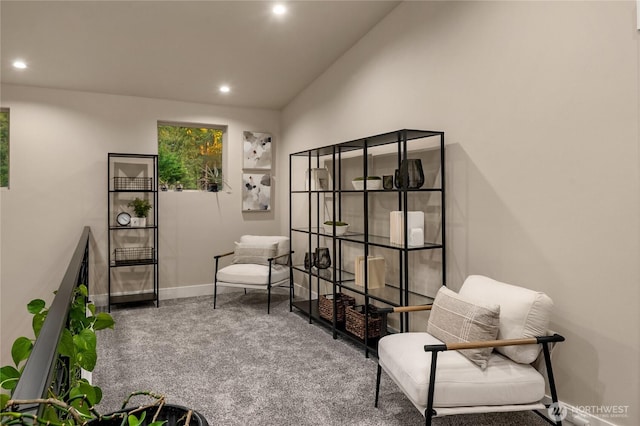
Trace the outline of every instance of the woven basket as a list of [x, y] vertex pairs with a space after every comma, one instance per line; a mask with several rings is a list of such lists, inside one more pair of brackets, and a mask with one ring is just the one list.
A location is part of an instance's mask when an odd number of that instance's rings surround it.
[[[345, 306], [350, 306], [355, 304], [355, 300], [354, 298], [342, 293], [336, 293], [336, 319], [338, 323], [344, 323], [345, 319]], [[321, 318], [325, 319], [329, 321], [333, 321], [333, 301], [330, 295], [325, 296], [321, 295], [319, 299], [319, 311]]]
[[[365, 322], [364, 305], [359, 305], [357, 306], [349, 306], [346, 310], [346, 322], [345, 327], [347, 331], [353, 334], [363, 341], [365, 337]], [[368, 319], [368, 338], [376, 338], [381, 336], [381, 328], [382, 320], [381, 316], [377, 314], [377, 310], [375, 306], [370, 304], [368, 307], [369, 318]]]

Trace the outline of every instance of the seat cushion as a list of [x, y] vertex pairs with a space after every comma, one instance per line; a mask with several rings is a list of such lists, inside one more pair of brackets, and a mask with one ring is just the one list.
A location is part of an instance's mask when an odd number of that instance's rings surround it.
[[[252, 264], [232, 264], [221, 269], [217, 273], [217, 281], [235, 284], [264, 285], [268, 285], [268, 273], [269, 267], [264, 265]], [[289, 278], [289, 268], [282, 265], [273, 265], [271, 282], [276, 283]]]
[[[553, 302], [546, 294], [521, 287], [500, 282], [484, 276], [476, 275], [471, 275], [465, 281], [459, 292], [460, 296], [467, 297], [487, 303], [500, 304], [500, 325], [498, 339], [513, 339], [543, 336], [547, 334]], [[497, 351], [507, 356], [516, 362], [530, 364], [538, 357], [542, 345], [521, 345], [495, 348]]]
[[[280, 256], [284, 254], [289, 253], [290, 249], [289, 238], [284, 236], [242, 235], [240, 239], [240, 243], [271, 243], [275, 242], [278, 243], [277, 253], [276, 256]], [[287, 257], [283, 257], [275, 260], [275, 263], [282, 264], [287, 264]]]
[[[468, 359], [456, 351], [445, 351], [438, 354], [434, 401], [434, 407], [457, 407], [485, 405], [527, 404], [537, 402], [543, 398], [545, 390], [545, 382], [543, 376], [531, 366], [517, 363], [495, 352], [490, 355], [486, 369], [482, 370]], [[379, 364], [417, 407], [426, 407], [428, 391], [431, 354], [424, 351], [424, 344], [442, 344], [439, 340], [427, 333], [410, 332], [385, 335], [379, 342], [378, 348]]]
[[[427, 332], [445, 343], [463, 343], [477, 341], [495, 340], [498, 334], [500, 309], [499, 305], [479, 303], [474, 300], [462, 297], [451, 290], [443, 286], [439, 290], [433, 303], [428, 322]], [[487, 367], [488, 359], [493, 349], [492, 347], [461, 350], [460, 353], [468, 358], [482, 369]]]

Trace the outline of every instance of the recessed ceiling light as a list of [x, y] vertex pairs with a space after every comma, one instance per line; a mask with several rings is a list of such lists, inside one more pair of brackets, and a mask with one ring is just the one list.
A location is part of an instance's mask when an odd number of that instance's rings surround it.
[[13, 66], [18, 69], [23, 69], [27, 68], [27, 66], [25, 62], [21, 60], [17, 60], [13, 62]]
[[275, 15], [284, 15], [287, 11], [287, 9], [285, 5], [281, 4], [275, 4], [277, 5], [273, 6], [272, 11]]
[[222, 93], [229, 93], [230, 91], [230, 87], [227, 85], [223, 85], [219, 87], [219, 91]]

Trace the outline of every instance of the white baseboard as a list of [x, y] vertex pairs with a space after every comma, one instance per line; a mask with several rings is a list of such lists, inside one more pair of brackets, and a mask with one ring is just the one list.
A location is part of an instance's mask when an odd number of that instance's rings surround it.
[[[161, 287], [159, 291], [159, 299], [164, 300], [208, 296], [213, 296], [214, 284], [212, 283], [187, 286], [164, 288]], [[108, 294], [97, 294], [95, 295], [91, 295], [92, 302], [97, 306], [107, 306], [108, 300]], [[241, 288], [222, 287], [221, 285], [218, 289], [218, 294], [244, 291]], [[117, 296], [135, 294], [135, 292], [121, 292], [112, 294], [112, 296]], [[272, 292], [276, 292], [282, 287], [273, 287]], [[288, 288], [284, 288], [287, 292], [288, 292]]]

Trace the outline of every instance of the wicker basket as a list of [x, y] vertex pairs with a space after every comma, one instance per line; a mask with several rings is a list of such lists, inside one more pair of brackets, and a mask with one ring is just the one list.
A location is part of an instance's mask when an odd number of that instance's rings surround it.
[[[353, 334], [362, 340], [364, 340], [365, 334], [365, 322], [364, 305], [359, 305], [355, 306], [349, 306], [346, 310], [346, 322], [345, 327], [347, 331]], [[368, 307], [369, 318], [368, 319], [368, 338], [377, 338], [381, 336], [381, 328], [382, 320], [381, 316], [377, 314], [377, 310], [375, 306], [370, 304]]]
[[[338, 323], [344, 323], [345, 319], [345, 306], [351, 306], [355, 304], [355, 300], [354, 298], [342, 293], [336, 293], [336, 317]], [[332, 295], [321, 295], [319, 299], [319, 312], [321, 317], [329, 321], [333, 321], [333, 302]]]

